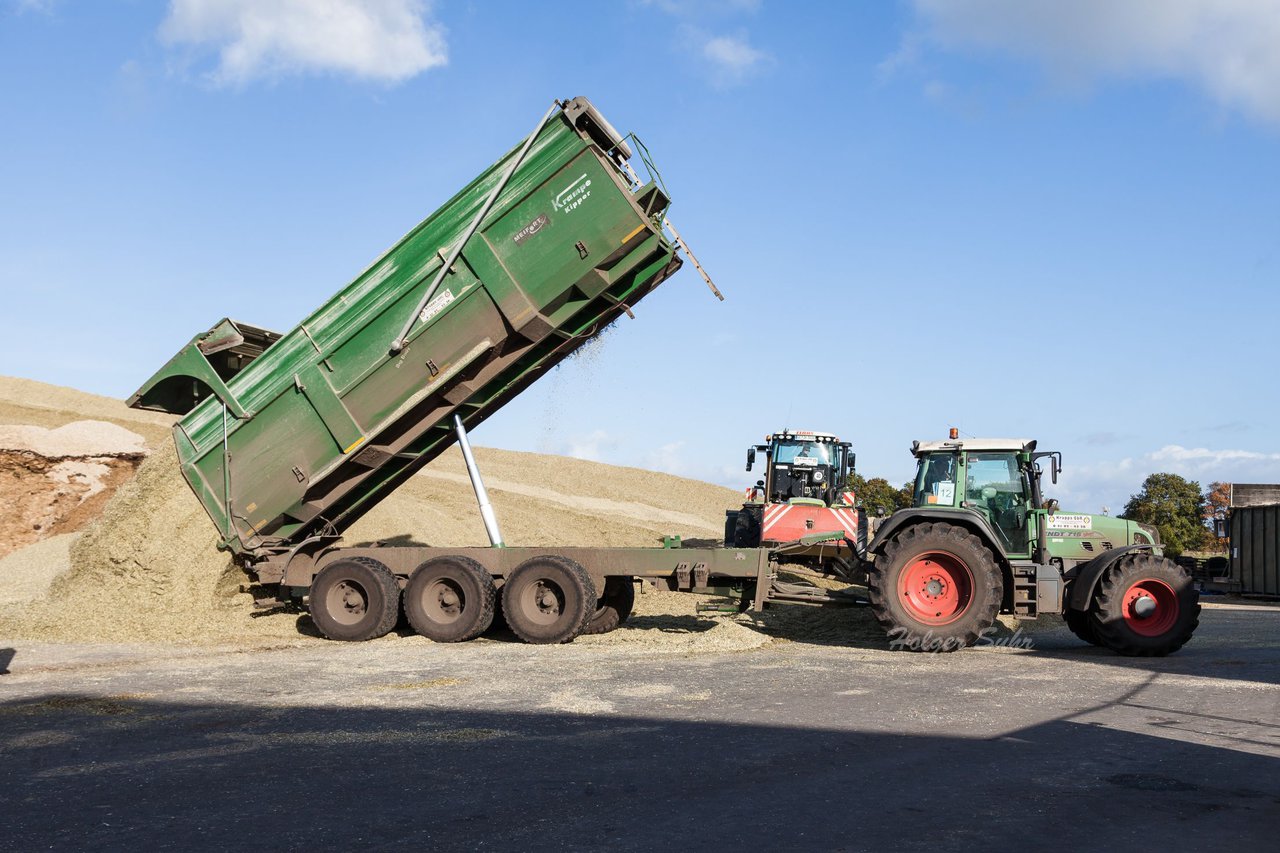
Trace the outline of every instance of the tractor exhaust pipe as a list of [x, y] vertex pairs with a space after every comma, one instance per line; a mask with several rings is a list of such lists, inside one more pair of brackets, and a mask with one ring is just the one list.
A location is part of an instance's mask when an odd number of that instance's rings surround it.
[[492, 547], [503, 547], [504, 545], [493, 508], [490, 502], [471, 448], [461, 417], [455, 414], [454, 421], [458, 440], [472, 485], [475, 492], [482, 520]]

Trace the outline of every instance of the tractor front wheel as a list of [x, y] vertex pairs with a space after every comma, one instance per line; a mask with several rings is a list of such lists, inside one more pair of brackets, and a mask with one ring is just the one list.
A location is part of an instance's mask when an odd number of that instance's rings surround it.
[[963, 528], [944, 523], [918, 523], [895, 535], [869, 573], [869, 596], [874, 615], [888, 633], [892, 647], [918, 651], [953, 651], [975, 644], [994, 623], [1003, 595], [1002, 575], [990, 551], [979, 538]]
[[1164, 656], [1177, 650], [1189, 640], [1197, 627], [1200, 610], [1199, 595], [1186, 571], [1166, 558], [1141, 553], [1126, 556], [1105, 572], [1099, 581], [1089, 612], [1093, 629], [1102, 645], [1120, 654], [1130, 656]]
[[757, 547], [761, 544], [764, 507], [759, 505], [744, 505], [737, 515], [732, 547], [747, 548]]
[[1067, 609], [1063, 614], [1067, 626], [1076, 637], [1092, 645], [1098, 646], [1102, 645], [1093, 626], [1092, 617], [1089, 612], [1070, 609]]

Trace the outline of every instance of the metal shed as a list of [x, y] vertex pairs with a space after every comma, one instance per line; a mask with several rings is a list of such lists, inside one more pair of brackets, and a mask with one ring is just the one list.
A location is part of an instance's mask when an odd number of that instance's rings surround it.
[[1230, 558], [1231, 579], [1239, 584], [1239, 591], [1246, 594], [1280, 595], [1280, 503], [1270, 505], [1238, 507], [1231, 509], [1230, 532], [1231, 551]]

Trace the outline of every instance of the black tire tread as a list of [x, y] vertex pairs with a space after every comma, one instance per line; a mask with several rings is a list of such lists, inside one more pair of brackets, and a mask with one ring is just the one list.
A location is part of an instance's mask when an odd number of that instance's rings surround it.
[[329, 564], [316, 575], [312, 583], [312, 591], [323, 574], [331, 568], [345, 562], [360, 564], [369, 569], [378, 588], [370, 591], [371, 595], [376, 592], [386, 605], [378, 621], [367, 630], [352, 636], [334, 636], [331, 632], [326, 630], [321, 620], [317, 620], [314, 609], [311, 610], [312, 621], [323, 636], [330, 640], [345, 641], [365, 641], [379, 638], [386, 635], [395, 627], [400, 615], [400, 588], [397, 578], [386, 565], [374, 558], [362, 556], [344, 557]]
[[[423, 562], [414, 571], [405, 590], [405, 611], [410, 625], [416, 633], [435, 642], [463, 642], [471, 640], [485, 632], [493, 622], [497, 605], [497, 592], [491, 575], [480, 563], [468, 557], [455, 555], [448, 555]], [[463, 567], [475, 576], [481, 591], [479, 608], [468, 630], [456, 636], [441, 636], [436, 632], [433, 624], [419, 618], [410, 605], [410, 595], [414, 588], [414, 578], [425, 568], [440, 560], [446, 560]]]
[[[574, 560], [558, 555], [542, 555], [525, 561], [508, 575], [502, 589], [503, 600], [502, 609], [508, 625], [516, 636], [529, 644], [553, 644], [570, 642], [582, 633], [596, 612], [595, 604], [598, 600], [592, 580], [584, 568]], [[581, 618], [571, 625], [567, 625], [560, 631], [547, 635], [540, 635], [529, 626], [522, 625], [518, 606], [512, 601], [513, 591], [520, 587], [522, 571], [533, 571], [524, 567], [540, 563], [550, 563], [563, 569], [571, 579], [574, 592], [583, 602]]]
[[[1199, 596], [1188, 573], [1170, 559], [1145, 553], [1127, 555], [1106, 571], [1099, 580], [1091, 602], [1090, 613], [1093, 628], [1102, 645], [1123, 656], [1152, 657], [1165, 656], [1178, 650], [1190, 640], [1198, 625], [1200, 611]], [[1130, 630], [1115, 616], [1122, 604], [1119, 600], [1130, 586], [1144, 577], [1153, 577], [1172, 582], [1180, 604], [1179, 621], [1161, 638], [1140, 637]]]
[[597, 609], [582, 632], [585, 635], [596, 635], [608, 633], [616, 629], [625, 622], [630, 615], [634, 606], [635, 596], [635, 583], [630, 577], [610, 577], [606, 579], [604, 592], [597, 604]]
[[[939, 640], [948, 640], [932, 651], [953, 651], [976, 644], [985, 629], [994, 624], [1003, 597], [1003, 577], [991, 551], [978, 537], [964, 528], [943, 522], [924, 522], [911, 525], [901, 531], [886, 545], [884, 554], [877, 559], [868, 573], [868, 587], [870, 603], [873, 614], [886, 632], [904, 628], [908, 633], [935, 634]], [[985, 606], [978, 606], [955, 624], [944, 626], [932, 626], [916, 623], [907, 623], [893, 612], [897, 602], [896, 577], [900, 555], [908, 556], [926, 550], [950, 550], [954, 553], [955, 549], [971, 549], [974, 557], [966, 561], [974, 572], [975, 602], [986, 601]], [[890, 571], [895, 577], [885, 578]], [[917, 651], [926, 650], [906, 646]]]
[[1102, 646], [1102, 642], [1098, 637], [1093, 627], [1091, 616], [1088, 612], [1068, 609], [1062, 613], [1067, 626], [1076, 637], [1089, 644], [1096, 646]]

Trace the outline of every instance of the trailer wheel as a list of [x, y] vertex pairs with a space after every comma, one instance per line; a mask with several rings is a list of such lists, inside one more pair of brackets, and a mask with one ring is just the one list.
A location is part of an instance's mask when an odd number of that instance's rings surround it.
[[475, 560], [461, 556], [441, 556], [422, 563], [411, 575], [404, 592], [405, 610], [410, 624], [417, 633], [436, 642], [459, 642], [472, 639], [485, 631], [493, 621], [496, 595], [495, 585], [488, 571]]
[[918, 523], [898, 533], [869, 571], [868, 586], [872, 611], [889, 636], [892, 646], [915, 651], [954, 651], [974, 644], [994, 623], [1003, 596], [1003, 579], [991, 553], [979, 538], [963, 528], [944, 523]]
[[1093, 626], [1091, 614], [1087, 612], [1070, 609], [1066, 609], [1063, 614], [1065, 622], [1073, 634], [1083, 641], [1095, 646], [1101, 646], [1102, 644]]
[[309, 609], [313, 621], [323, 636], [331, 640], [352, 641], [370, 640], [386, 635], [396, 624], [399, 614], [400, 588], [394, 575], [383, 563], [368, 557], [349, 557], [337, 560], [324, 567], [315, 577], [309, 590]]
[[1197, 627], [1200, 610], [1199, 596], [1188, 573], [1169, 559], [1145, 554], [1132, 554], [1121, 559], [1101, 577], [1090, 608], [1091, 625], [1102, 645], [1120, 654], [1130, 656], [1164, 656], [1177, 650], [1189, 640]]
[[536, 644], [566, 643], [581, 634], [596, 611], [597, 595], [593, 583], [583, 567], [571, 559], [555, 555], [546, 555], [532, 558], [517, 566], [507, 578], [502, 590], [503, 609], [507, 623], [514, 633], [526, 642]]
[[633, 609], [635, 598], [635, 587], [632, 578], [614, 576], [606, 578], [603, 595], [598, 599], [596, 610], [583, 631], [584, 635], [594, 635], [607, 633], [614, 630], [626, 621]]

